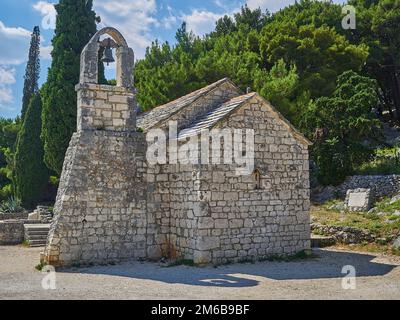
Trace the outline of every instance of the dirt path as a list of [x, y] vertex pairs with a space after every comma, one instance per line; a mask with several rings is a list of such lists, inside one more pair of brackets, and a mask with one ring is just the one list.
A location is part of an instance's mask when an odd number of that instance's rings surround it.
[[[41, 249], [32, 249], [20, 247], [0, 247], [0, 299], [206, 299], [368, 299], [400, 299], [400, 257], [381, 256], [334, 250], [320, 250], [315, 252], [318, 257], [311, 260], [296, 262], [271, 262], [233, 265], [220, 267], [196, 268], [182, 266], [167, 268], [156, 264], [135, 262], [114, 266], [83, 268], [60, 271], [56, 273], [56, 290], [44, 290], [41, 285], [44, 275], [34, 269]], [[355, 266], [357, 274], [355, 290], [342, 290], [342, 268], [347, 265]]]

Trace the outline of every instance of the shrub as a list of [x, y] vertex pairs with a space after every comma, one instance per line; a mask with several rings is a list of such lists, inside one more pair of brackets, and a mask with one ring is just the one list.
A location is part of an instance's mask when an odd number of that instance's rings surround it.
[[21, 201], [18, 199], [12, 196], [8, 200], [4, 201], [0, 204], [0, 211], [4, 213], [18, 213], [23, 211], [23, 209], [21, 206]]

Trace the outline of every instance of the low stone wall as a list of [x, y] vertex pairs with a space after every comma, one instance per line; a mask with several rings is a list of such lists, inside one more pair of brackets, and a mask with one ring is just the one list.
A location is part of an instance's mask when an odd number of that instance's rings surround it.
[[21, 244], [24, 240], [24, 221], [10, 220], [8, 221], [0, 221], [0, 245], [12, 245]]
[[311, 224], [311, 229], [313, 233], [331, 236], [335, 239], [336, 242], [344, 244], [358, 244], [364, 242], [370, 243], [375, 241], [375, 236], [366, 231], [350, 227], [333, 226], [329, 226], [317, 224]]
[[354, 176], [348, 177], [344, 183], [340, 185], [337, 189], [341, 197], [345, 197], [347, 190], [352, 189], [356, 189], [360, 188], [367, 189], [371, 189], [372, 193], [375, 198], [387, 197], [391, 197], [395, 195], [400, 193], [400, 175], [387, 175], [385, 176]]
[[17, 220], [22, 219], [27, 219], [28, 217], [28, 212], [24, 212], [22, 213], [0, 213], [0, 221], [3, 220], [8, 220], [13, 219]]

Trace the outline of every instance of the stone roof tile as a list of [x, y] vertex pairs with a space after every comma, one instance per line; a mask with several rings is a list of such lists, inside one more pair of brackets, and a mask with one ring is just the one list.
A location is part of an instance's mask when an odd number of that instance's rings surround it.
[[242, 95], [234, 98], [222, 104], [210, 112], [204, 115], [200, 118], [195, 121], [190, 127], [185, 129], [180, 132], [178, 139], [182, 139], [199, 134], [201, 131], [206, 130], [211, 128], [218, 122], [224, 118], [234, 110], [253, 97], [256, 93], [249, 93], [251, 94]]
[[183, 108], [194, 102], [198, 99], [225, 82], [230, 81], [227, 77], [212, 84], [191, 93], [168, 103], [160, 106], [153, 109], [148, 112], [138, 115], [137, 122], [137, 127], [142, 129], [146, 131], [154, 127], [159, 123], [167, 119], [174, 114]]

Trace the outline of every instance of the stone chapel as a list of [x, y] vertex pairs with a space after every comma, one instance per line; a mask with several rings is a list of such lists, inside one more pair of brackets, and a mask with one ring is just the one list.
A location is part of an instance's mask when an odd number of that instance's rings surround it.
[[[73, 136], [67, 151], [54, 211], [55, 215], [41, 260], [51, 265], [62, 266], [109, 263], [133, 259], [157, 260], [163, 258], [192, 260], [197, 264], [219, 264], [260, 259], [280, 255], [292, 255], [310, 248], [310, 227], [309, 142], [267, 101], [255, 92], [244, 94], [228, 79], [223, 79], [141, 115], [138, 111], [133, 79], [134, 54], [122, 35], [115, 28], [106, 28], [97, 32], [82, 52], [80, 82], [76, 87], [78, 98], [78, 116], [77, 131]], [[145, 136], [153, 129], [168, 131], [170, 121], [177, 123], [178, 133], [177, 145], [206, 130], [230, 128], [254, 130], [254, 170], [248, 174], [237, 175], [235, 164], [184, 164], [180, 163], [150, 164], [147, 158], [148, 141]], [[117, 64], [116, 68], [117, 86], [98, 85], [98, 58], [100, 46], [112, 43], [116, 50]], [[107, 34], [113, 40], [100, 41]]]

